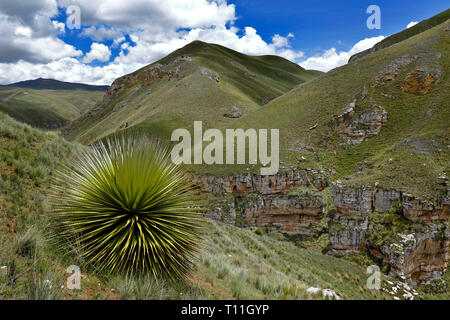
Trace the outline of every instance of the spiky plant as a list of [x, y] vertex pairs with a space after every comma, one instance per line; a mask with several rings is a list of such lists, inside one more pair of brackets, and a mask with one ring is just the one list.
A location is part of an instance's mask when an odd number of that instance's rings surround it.
[[52, 216], [62, 234], [76, 242], [75, 246], [88, 263], [92, 264], [98, 269], [129, 274], [145, 273], [157, 276], [165, 274], [173, 278], [185, 277], [191, 266], [193, 256], [200, 238], [200, 216], [192, 201], [194, 193], [190, 178], [182, 169], [171, 161], [169, 151], [162, 144], [141, 136], [115, 136], [97, 144], [88, 150], [83, 151], [67, 166], [57, 174], [52, 194], [53, 204]]

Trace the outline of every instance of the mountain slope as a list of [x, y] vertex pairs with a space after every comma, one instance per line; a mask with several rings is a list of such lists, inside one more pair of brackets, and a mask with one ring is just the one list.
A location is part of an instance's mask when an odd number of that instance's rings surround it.
[[98, 101], [103, 97], [104, 92], [96, 90], [83, 90], [75, 89], [71, 90], [59, 89], [49, 90], [51, 89], [34, 89], [4, 86], [0, 90], [0, 111], [4, 112], [18, 120], [29, 124], [36, 127], [57, 128], [66, 125], [69, 121], [78, 117], [93, 106]]
[[[307, 167], [333, 171], [332, 180], [353, 175], [351, 180], [362, 184], [378, 182], [384, 188], [402, 190], [433, 198], [439, 198], [447, 193], [447, 188], [438, 177], [448, 175], [449, 163], [449, 148], [450, 92], [449, 72], [450, 68], [450, 25], [448, 21], [387, 48], [380, 50], [305, 83], [269, 103], [250, 115], [237, 119], [231, 127], [238, 128], [280, 128], [280, 138], [281, 158], [286, 166]], [[298, 158], [307, 158], [299, 163]]]
[[66, 82], [50, 79], [38, 78], [38, 79], [22, 81], [6, 85], [1, 85], [0, 88], [8, 87], [9, 88], [13, 87], [18, 88], [39, 89], [40, 90], [44, 89], [53, 90], [76, 90], [95, 91], [99, 91], [106, 92], [109, 86], [103, 85], [104, 86], [98, 85], [91, 85], [80, 83], [74, 83]]
[[449, 10], [444, 11], [409, 28], [388, 37], [376, 44], [371, 48], [363, 51], [352, 56], [349, 60], [350, 63], [365, 56], [369, 54], [390, 46], [400, 42], [418, 34], [445, 22], [446, 20], [450, 19], [450, 8]]
[[[320, 244], [306, 248], [299, 247], [280, 234], [261, 234], [216, 222], [207, 222], [203, 245], [195, 265], [194, 271], [187, 283], [174, 283], [161, 280], [157, 283], [141, 278], [135, 281], [124, 276], [97, 274], [77, 255], [61, 249], [50, 239], [48, 213], [48, 204], [46, 196], [54, 172], [82, 146], [68, 142], [56, 134], [39, 130], [17, 122], [0, 111], [0, 238], [2, 242], [0, 248], [0, 299], [200, 299], [205, 298], [228, 299], [323, 299], [322, 295], [305, 292], [310, 286], [334, 289], [341, 298], [356, 299], [390, 298], [381, 292], [365, 289], [366, 277], [365, 268], [353, 262], [325, 255], [320, 252]], [[82, 273], [81, 290], [65, 289], [66, 269], [68, 265], [79, 265]]]
[[191, 128], [194, 120], [203, 120], [204, 127], [217, 127], [229, 125], [236, 117], [251, 113], [264, 104], [288, 91], [297, 85], [318, 76], [320, 72], [306, 70], [295, 64], [277, 56], [248, 56], [218, 45], [195, 41], [157, 62], [118, 79], [111, 85], [104, 100], [72, 125], [66, 136], [69, 140], [74, 140], [84, 143], [90, 143], [118, 130], [131, 127], [139, 127], [166, 139], [175, 128]]

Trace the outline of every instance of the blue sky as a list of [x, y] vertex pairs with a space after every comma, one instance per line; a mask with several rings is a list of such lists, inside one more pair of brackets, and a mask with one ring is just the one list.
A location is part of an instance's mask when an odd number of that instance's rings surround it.
[[[320, 53], [324, 50], [334, 47], [339, 50], [347, 50], [359, 40], [370, 37], [393, 34], [403, 30], [410, 21], [421, 21], [450, 8], [450, 1], [441, 0], [435, 1], [408, 1], [404, 0], [370, 1], [352, 0], [334, 1], [330, 0], [314, 1], [283, 0], [271, 1], [247, 0], [229, 1], [236, 4], [239, 18], [235, 24], [243, 28], [246, 24], [255, 27], [263, 38], [269, 40], [274, 33], [286, 34], [290, 32], [294, 33], [295, 37], [291, 42], [292, 46], [303, 51], [309, 56]], [[381, 30], [369, 30], [366, 26], [366, 21], [369, 16], [366, 12], [366, 8], [374, 3], [381, 8]]]
[[[351, 55], [372, 46], [385, 37], [405, 29], [408, 24], [426, 19], [449, 8], [446, 1], [360, 1], [353, 0], [339, 1], [302, 1], [282, 0], [272, 1], [250, 0], [127, 0], [14, 0], [0, 2], [0, 84], [41, 77], [54, 78], [59, 80], [97, 84], [109, 84], [117, 77], [133, 71], [158, 59], [196, 39], [218, 43], [248, 54], [274, 54], [282, 56], [306, 68], [326, 71], [344, 64]], [[369, 5], [378, 5], [381, 12], [381, 29], [367, 29], [366, 22], [368, 16], [366, 10]], [[71, 30], [67, 12], [71, 5], [80, 11], [80, 28]]]

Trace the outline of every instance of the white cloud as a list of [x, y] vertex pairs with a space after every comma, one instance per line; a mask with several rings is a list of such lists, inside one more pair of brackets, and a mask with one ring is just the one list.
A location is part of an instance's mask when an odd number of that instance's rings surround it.
[[52, 22], [55, 29], [57, 29], [59, 33], [65, 33], [65, 25], [64, 23], [53, 20], [50, 22]]
[[346, 64], [351, 56], [359, 52], [363, 51], [372, 47], [377, 43], [381, 41], [386, 37], [383, 36], [376, 37], [368, 38], [362, 40], [358, 42], [348, 51], [344, 51], [338, 52], [335, 48], [331, 48], [325, 51], [322, 55], [311, 57], [298, 64], [306, 69], [311, 69], [318, 70], [326, 72], [330, 70], [343, 65]]
[[19, 21], [23, 24], [30, 26], [36, 26], [37, 21], [37, 17], [49, 17], [54, 16], [57, 12], [57, 0], [14, 0], [12, 1], [2, 1], [0, 8], [0, 13], [7, 15], [10, 19]]
[[1, 32], [0, 43], [0, 62], [14, 63], [20, 60], [24, 60], [36, 63], [48, 62], [66, 57], [73, 57], [83, 54], [73, 46], [65, 43], [56, 36], [65, 31], [65, 24], [50, 19], [58, 13], [56, 0], [16, 0], [12, 1], [3, 1], [0, 5], [0, 28]]
[[[58, 0], [58, 6], [65, 7], [75, 4], [81, 8], [82, 31], [79, 35], [95, 41], [84, 57], [81, 51], [59, 39], [57, 35], [65, 31], [65, 24], [51, 19], [57, 14], [56, 0], [16, 0], [7, 5], [0, 4], [0, 29], [2, 33], [0, 40], [0, 83], [8, 83], [38, 77], [54, 78], [59, 80], [97, 84], [109, 84], [116, 78], [153, 62], [175, 50], [195, 40], [220, 44], [243, 53], [254, 55], [278, 55], [295, 62], [304, 57], [304, 52], [291, 48], [290, 41], [294, 36], [291, 32], [285, 36], [274, 34], [270, 42], [263, 39], [254, 27], [247, 26], [241, 31], [233, 25], [237, 18], [234, 5], [222, 0], [193, 0], [189, 1], [177, 0], [130, 0], [126, 1], [110, 0]], [[346, 63], [351, 55], [368, 48], [384, 37], [363, 39], [347, 52], [337, 52], [335, 48], [328, 49], [323, 55], [308, 58], [300, 64], [306, 68], [326, 71]], [[111, 48], [117, 48], [121, 53], [111, 62]], [[106, 66], [94, 67], [89, 64], [94, 61], [109, 62]], [[113, 40], [110, 48], [100, 42]]]
[[109, 48], [105, 45], [100, 43], [95, 43], [94, 41], [91, 46], [90, 51], [86, 53], [86, 54], [82, 61], [85, 63], [90, 63], [94, 61], [105, 62], [109, 60], [111, 55], [111, 52]]
[[[81, 8], [81, 20], [83, 29], [79, 36], [88, 37], [95, 41], [88, 52], [82, 58], [72, 59], [81, 56], [82, 52], [58, 39], [57, 35], [65, 30], [65, 24], [50, 19], [56, 14], [56, 0], [31, 0], [30, 10], [26, 10], [28, 1], [17, 0], [18, 6], [7, 6], [6, 20], [15, 19], [16, 26], [8, 25], [11, 31], [6, 34], [14, 34], [15, 39], [0, 39], [0, 73], [4, 73], [0, 79], [1, 83], [9, 83], [15, 81], [28, 79], [36, 75], [61, 80], [108, 84], [117, 77], [151, 63], [179, 48], [195, 40], [217, 43], [247, 54], [256, 55], [280, 55], [293, 61], [303, 56], [303, 52], [290, 48], [289, 41], [293, 34], [282, 36], [278, 34], [274, 35], [271, 42], [265, 42], [253, 27], [245, 26], [243, 35], [238, 35], [240, 30], [233, 25], [236, 18], [235, 6], [223, 0], [193, 0], [189, 1], [171, 0], [162, 1], [156, 0], [132, 0], [126, 1], [104, 0], [58, 0], [58, 6], [65, 7], [75, 4]], [[120, 54], [106, 66], [94, 68], [88, 64], [94, 61], [106, 62], [110, 60], [111, 50], [100, 42], [113, 39], [112, 49], [120, 47]], [[129, 36], [132, 42], [126, 42], [125, 34]], [[59, 66], [65, 72], [58, 72]], [[21, 45], [10, 48], [11, 44]]]
[[[145, 29], [155, 31], [167, 29], [175, 30], [179, 28], [191, 28], [206, 27], [214, 25], [223, 25], [236, 19], [235, 12], [235, 6], [232, 4], [227, 4], [226, 0], [191, 0], [187, 1], [171, 0], [135, 0], [131, 1], [103, 0], [77, 0], [75, 3], [80, 7], [83, 17], [81, 23], [89, 25], [104, 25], [132, 29]], [[60, 5], [65, 7], [75, 4], [73, 0], [59, 0]]]
[[[122, 52], [115, 60], [116, 63], [138, 63], [144, 65], [154, 61], [187, 44], [195, 40], [199, 40], [211, 43], [216, 43], [249, 55], [279, 55], [293, 61], [303, 56], [303, 52], [290, 49], [288, 45], [288, 38], [292, 38], [292, 34], [285, 38], [279, 35], [274, 36], [273, 43], [267, 43], [259, 36], [254, 28], [250, 27], [245, 27], [243, 37], [237, 34], [239, 30], [234, 27], [218, 26], [209, 28], [196, 28], [189, 31], [169, 33], [165, 35], [148, 33], [144, 31], [138, 31], [130, 34], [130, 38], [137, 45], [129, 47], [126, 55]], [[283, 42], [286, 46], [280, 46]]]
[[38, 63], [48, 62], [66, 57], [80, 56], [82, 52], [71, 45], [65, 43], [56, 37], [60, 25], [54, 25], [50, 18], [46, 21], [49, 32], [42, 32], [44, 25], [40, 23], [40, 27], [36, 29], [36, 25], [28, 25], [23, 23], [17, 18], [12, 18], [0, 13], [0, 28], [2, 35], [0, 38], [0, 62], [4, 62], [13, 63], [22, 60]]
[[95, 67], [85, 64], [74, 58], [64, 58], [59, 60], [44, 64], [36, 64], [28, 62], [22, 60], [14, 64], [0, 63], [0, 83], [8, 83], [20, 81], [26, 79], [35, 79], [40, 77], [56, 79], [62, 81], [87, 83], [92, 84], [110, 84], [114, 80], [124, 74], [129, 73], [137, 69], [139, 65], [127, 65], [111, 64], [101, 67]]
[[92, 39], [92, 40], [101, 42], [101, 41], [124, 37], [122, 36], [123, 32], [115, 28], [107, 28], [103, 26], [98, 27], [92, 26], [87, 28], [86, 28], [82, 30], [81, 36], [87, 37]]
[[272, 38], [272, 42], [275, 48], [290, 47], [289, 42], [289, 38], [293, 38], [293, 34], [291, 32], [287, 37], [283, 37], [278, 34], [275, 34]]
[[407, 29], [419, 23], [420, 22], [415, 21], [411, 21], [406, 27], [406, 29]]
[[113, 43], [113, 47], [117, 47], [120, 44], [126, 40], [125, 36], [121, 36], [119, 37], [115, 39], [114, 39]]

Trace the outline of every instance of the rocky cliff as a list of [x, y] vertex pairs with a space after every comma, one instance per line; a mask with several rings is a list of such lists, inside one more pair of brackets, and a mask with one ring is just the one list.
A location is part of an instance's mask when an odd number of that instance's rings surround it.
[[265, 176], [250, 174], [241, 174], [223, 177], [209, 176], [197, 176], [194, 181], [201, 191], [209, 194], [218, 195], [210, 203], [210, 207], [207, 211], [207, 216], [230, 223], [253, 227], [261, 227], [269, 231], [278, 231], [290, 234], [312, 235], [312, 231], [310, 227], [321, 220], [323, 216], [324, 206], [323, 199], [319, 191], [324, 189], [327, 184], [322, 172], [314, 170], [306, 170], [298, 172], [294, 171]]
[[[450, 231], [448, 227], [450, 195], [435, 203], [417, 198], [407, 193], [371, 187], [352, 187], [338, 181], [331, 185], [334, 209], [329, 212], [326, 218], [328, 222], [329, 242], [328, 253], [334, 255], [346, 255], [363, 251], [367, 251], [384, 265], [392, 276], [405, 277], [414, 283], [439, 278], [446, 269], [450, 255]], [[316, 226], [324, 216], [325, 209], [323, 190], [328, 185], [323, 172], [314, 170], [284, 172], [270, 176], [262, 176], [251, 174], [240, 174], [220, 177], [214, 176], [195, 176], [195, 183], [202, 192], [209, 195], [209, 207], [205, 215], [211, 218], [242, 226], [263, 228], [268, 232], [282, 232], [292, 235], [317, 236]]]
[[329, 222], [329, 236], [330, 242], [329, 253], [340, 255], [366, 250], [390, 268], [390, 274], [396, 276], [404, 276], [416, 283], [421, 281], [440, 277], [446, 269], [449, 258], [449, 230], [448, 226], [450, 197], [448, 196], [435, 203], [419, 199], [402, 192], [367, 187], [355, 188], [346, 186], [339, 181], [332, 184], [332, 192], [335, 211], [328, 216]]

